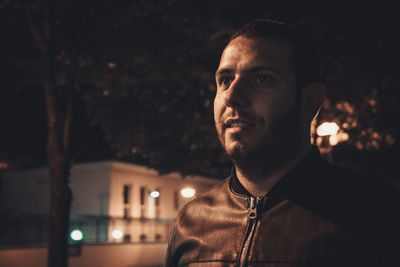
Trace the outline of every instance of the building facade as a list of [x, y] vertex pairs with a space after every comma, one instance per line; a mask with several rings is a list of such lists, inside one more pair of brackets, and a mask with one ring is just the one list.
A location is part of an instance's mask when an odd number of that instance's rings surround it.
[[[200, 192], [215, 184], [218, 180], [197, 176], [191, 176], [183, 177], [177, 173], [159, 175], [157, 171], [143, 166], [113, 161], [77, 164], [71, 169], [70, 185], [73, 195], [70, 222], [71, 243], [77, 242], [90, 243], [124, 243], [147, 242], [166, 242], [171, 224], [180, 208]], [[0, 232], [0, 245], [43, 244], [47, 242], [47, 216], [50, 202], [49, 195], [49, 173], [45, 167], [36, 169], [8, 172], [2, 174], [2, 200], [6, 205], [2, 207], [2, 217], [7, 219], [3, 220], [3, 233]]]

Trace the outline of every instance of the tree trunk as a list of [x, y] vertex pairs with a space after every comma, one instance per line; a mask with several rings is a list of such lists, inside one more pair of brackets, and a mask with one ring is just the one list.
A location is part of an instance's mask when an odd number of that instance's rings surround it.
[[47, 152], [50, 175], [50, 200], [49, 223], [48, 258], [48, 267], [68, 267], [68, 242], [69, 220], [71, 197], [71, 191], [68, 185], [69, 181], [70, 163], [67, 143], [69, 132], [64, 131], [66, 126], [68, 130], [70, 121], [64, 119], [70, 117], [69, 114], [61, 114], [57, 105], [55, 93], [54, 71], [51, 58], [51, 54], [48, 50], [42, 54], [41, 61], [41, 69], [43, 77], [43, 83], [45, 91], [45, 98], [48, 132]]
[[[51, 193], [51, 199], [49, 219], [49, 229], [48, 252], [48, 267], [68, 267], [68, 243], [69, 217], [71, 198], [71, 193], [66, 181], [68, 178], [68, 168], [61, 156], [59, 159], [55, 158], [49, 161], [49, 166], [51, 179], [50, 183]], [[48, 151], [49, 156], [55, 154], [50, 151]]]
[[45, 99], [48, 133], [47, 154], [50, 176], [50, 199], [49, 222], [48, 257], [48, 267], [68, 267], [68, 244], [69, 218], [72, 195], [71, 191], [68, 185], [69, 181], [70, 164], [69, 149], [69, 142], [72, 106], [72, 97], [67, 97], [67, 108], [63, 109], [58, 104], [62, 102], [57, 100], [54, 64], [55, 58], [51, 40], [51, 20], [47, 15], [43, 19], [42, 29], [35, 24], [31, 18], [29, 8], [25, 9], [32, 33], [40, 53], [40, 67], [42, 78], [42, 82], [45, 92]]

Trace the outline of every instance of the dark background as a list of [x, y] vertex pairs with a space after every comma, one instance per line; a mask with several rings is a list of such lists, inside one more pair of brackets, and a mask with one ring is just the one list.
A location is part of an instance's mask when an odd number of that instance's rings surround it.
[[[358, 3], [344, 3], [337, 1], [111, 1], [101, 0], [91, 4], [78, 1], [50, 1], [52, 8], [51, 15], [55, 22], [53, 34], [56, 81], [61, 96], [66, 84], [73, 78], [74, 110], [72, 129], [72, 160], [78, 162], [114, 159], [143, 164], [156, 168], [161, 172], [178, 171], [184, 174], [195, 173], [223, 178], [229, 172], [230, 164], [221, 151], [214, 131], [212, 111], [212, 103], [215, 92], [214, 75], [221, 52], [235, 29], [254, 18], [268, 17], [303, 25], [312, 31], [318, 43], [322, 62], [321, 67], [324, 80], [329, 89], [327, 102], [321, 111], [318, 122], [333, 121], [339, 124], [350, 138], [334, 147], [328, 158], [336, 163], [366, 174], [394, 181], [400, 180], [400, 135], [398, 123], [400, 112], [399, 69], [400, 59], [398, 29], [399, 21], [396, 6], [388, 2]], [[0, 55], [0, 160], [4, 169], [23, 168], [46, 165], [46, 123], [44, 97], [38, 64], [38, 48], [33, 39], [26, 10], [28, 6], [31, 21], [40, 23], [44, 11], [40, 7], [42, 1], [2, 1], [0, 6], [0, 31], [2, 35]], [[73, 56], [77, 63], [72, 76], [69, 72]], [[59, 106], [63, 105], [62, 97]]]

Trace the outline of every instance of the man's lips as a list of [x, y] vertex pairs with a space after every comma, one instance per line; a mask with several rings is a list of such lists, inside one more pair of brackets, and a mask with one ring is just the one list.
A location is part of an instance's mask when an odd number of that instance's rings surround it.
[[229, 119], [225, 121], [224, 125], [224, 129], [233, 130], [236, 132], [237, 131], [246, 130], [251, 128], [255, 126], [255, 123], [252, 122], [247, 120], [241, 119]]

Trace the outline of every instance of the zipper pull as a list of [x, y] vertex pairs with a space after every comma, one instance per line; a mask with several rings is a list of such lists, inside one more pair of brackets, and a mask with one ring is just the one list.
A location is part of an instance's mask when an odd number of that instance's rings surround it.
[[256, 219], [258, 215], [258, 211], [257, 209], [260, 203], [262, 203], [263, 199], [263, 197], [259, 197], [255, 198], [254, 197], [250, 197], [250, 205], [249, 218], [252, 219]]

